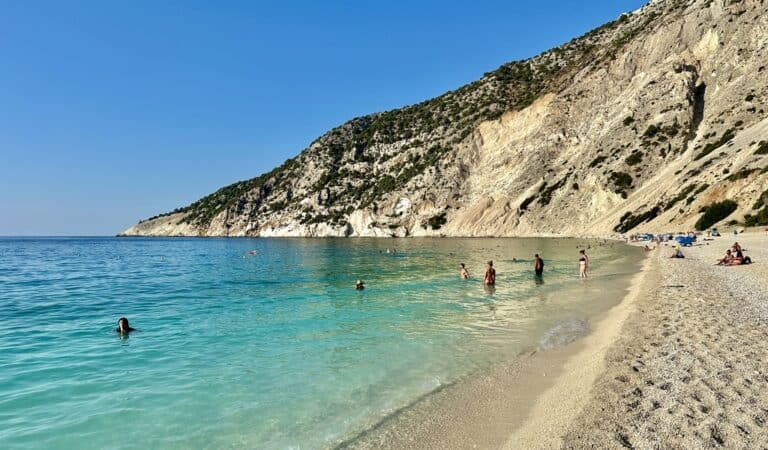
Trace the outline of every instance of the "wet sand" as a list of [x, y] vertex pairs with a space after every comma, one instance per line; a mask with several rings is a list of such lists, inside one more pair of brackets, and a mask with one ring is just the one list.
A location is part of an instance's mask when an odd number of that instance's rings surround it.
[[345, 449], [471, 449], [500, 448], [506, 441], [510, 430], [522, 424], [527, 415], [529, 407], [541, 393], [551, 386], [569, 352], [562, 348], [546, 352], [546, 357], [531, 354], [523, 355], [517, 360], [496, 366], [486, 373], [465, 379], [431, 393], [413, 404], [391, 415], [372, 429], [338, 446]]

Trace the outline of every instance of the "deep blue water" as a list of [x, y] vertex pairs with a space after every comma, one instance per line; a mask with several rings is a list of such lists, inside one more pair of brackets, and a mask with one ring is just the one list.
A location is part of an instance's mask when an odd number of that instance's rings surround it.
[[[0, 238], [0, 448], [314, 448], [327, 446], [363, 429], [435, 388], [538, 345], [547, 332], [567, 320], [589, 318], [618, 302], [641, 257], [637, 250], [617, 244], [592, 245], [593, 277], [584, 283], [576, 278], [577, 240], [525, 239], [238, 239]], [[480, 282], [484, 260], [494, 259], [499, 273], [497, 290], [487, 293]], [[543, 285], [531, 276], [532, 253], [540, 252], [547, 262]], [[113, 331], [120, 316], [127, 316], [138, 331], [122, 339]], [[466, 262], [474, 278], [467, 281], [458, 279], [458, 262]], [[353, 290], [355, 279], [365, 279], [368, 288], [360, 292]]]

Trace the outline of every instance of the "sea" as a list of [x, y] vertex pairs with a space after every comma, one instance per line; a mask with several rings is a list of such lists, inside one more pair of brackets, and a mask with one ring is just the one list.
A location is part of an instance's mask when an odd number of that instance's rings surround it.
[[[563, 346], [587, 333], [594, 318], [620, 302], [640, 265], [643, 251], [612, 241], [557, 239], [410, 238], [404, 239], [313, 239], [48, 237], [40, 238], [0, 238], [0, 449], [161, 449], [220, 448], [299, 449], [331, 448], [360, 434], [445, 385], [482, 373], [495, 363], [520, 357], [525, 352]], [[591, 263], [588, 280], [578, 279], [578, 249], [587, 249]], [[487, 260], [494, 260], [498, 284], [491, 290], [481, 282]], [[119, 317], [127, 317], [135, 331], [123, 337], [114, 331]], [[539, 253], [546, 263], [543, 278], [533, 275], [533, 253]], [[462, 261], [473, 276], [465, 281], [458, 276]], [[355, 290], [355, 281], [364, 280], [365, 290]]]

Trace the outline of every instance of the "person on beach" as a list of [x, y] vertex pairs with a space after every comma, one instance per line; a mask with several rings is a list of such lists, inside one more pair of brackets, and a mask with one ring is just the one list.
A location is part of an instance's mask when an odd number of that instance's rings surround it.
[[685, 258], [684, 254], [683, 254], [679, 245], [676, 245], [674, 248], [673, 254], [669, 257], [672, 258]]
[[487, 263], [487, 268], [484, 277], [484, 285], [489, 286], [494, 286], [496, 279], [496, 272], [493, 266], [493, 261], [489, 260]]
[[355, 287], [356, 290], [363, 290], [365, 289], [364, 282], [361, 280], [357, 280]]
[[589, 258], [584, 249], [583, 248], [580, 252], [579, 260], [580, 278], [587, 278], [587, 271], [589, 264]]
[[726, 257], [730, 256], [726, 261], [721, 264], [722, 260], [718, 261], [718, 265], [726, 265], [730, 266], [735, 265], [749, 264], [752, 262], [751, 258], [743, 254], [743, 248], [736, 241], [730, 249], [726, 250]]
[[117, 328], [114, 330], [118, 333], [122, 335], [125, 335], [131, 332], [136, 330], [136, 329], [130, 326], [129, 323], [128, 319], [126, 317], [122, 317], [118, 320], [117, 324]]
[[716, 264], [714, 265], [728, 265], [732, 259], [733, 258], [732, 254], [731, 249], [727, 249], [725, 255], [722, 259], [717, 260]]
[[460, 263], [460, 277], [463, 279], [469, 279], [470, 277], [470, 275], [467, 269], [466, 268], [464, 263]]
[[535, 275], [536, 277], [540, 277], [543, 275], [544, 263], [542, 259], [540, 258], [539, 254], [535, 254], [534, 259], [534, 267]]

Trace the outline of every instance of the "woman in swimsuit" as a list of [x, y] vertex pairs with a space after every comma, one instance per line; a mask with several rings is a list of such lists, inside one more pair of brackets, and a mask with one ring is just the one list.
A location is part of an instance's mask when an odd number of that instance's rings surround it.
[[580, 250], [579, 264], [580, 274], [580, 278], [587, 278], [587, 272], [589, 261], [589, 259], [584, 249]]

